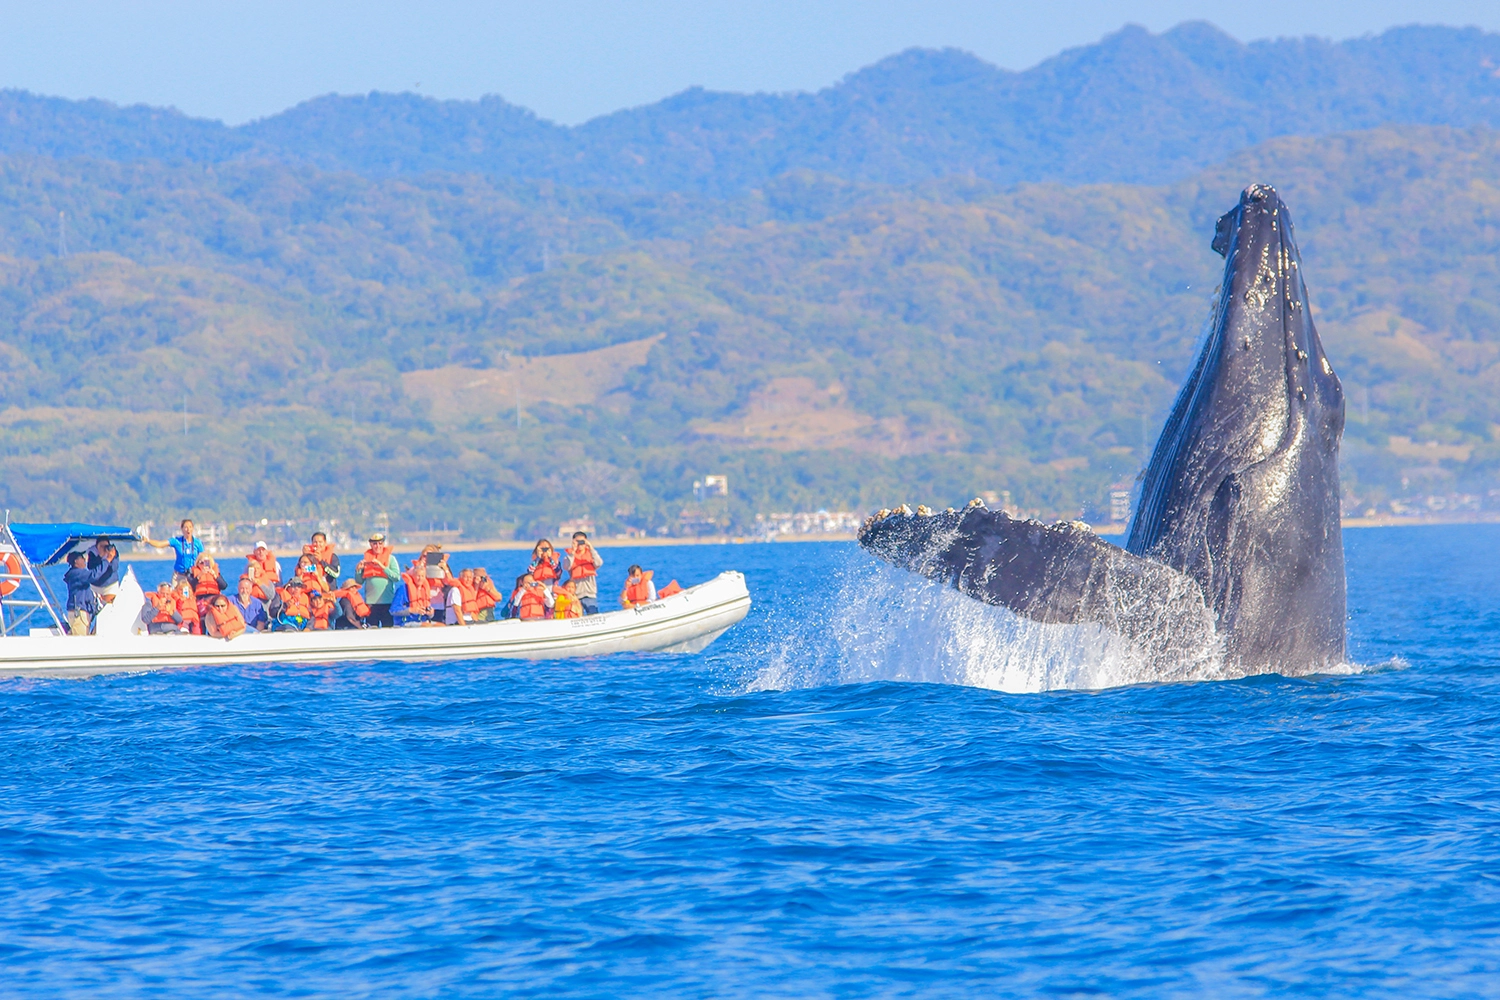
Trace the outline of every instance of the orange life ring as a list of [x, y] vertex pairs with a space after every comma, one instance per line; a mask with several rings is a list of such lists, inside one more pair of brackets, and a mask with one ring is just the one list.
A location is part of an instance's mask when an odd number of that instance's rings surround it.
[[[4, 574], [18, 576], [21, 572], [21, 563], [16, 553], [11, 551], [0, 552], [0, 565], [3, 569]], [[0, 597], [8, 596], [17, 590], [21, 584], [19, 580], [9, 579], [11, 580], [0, 580]]]

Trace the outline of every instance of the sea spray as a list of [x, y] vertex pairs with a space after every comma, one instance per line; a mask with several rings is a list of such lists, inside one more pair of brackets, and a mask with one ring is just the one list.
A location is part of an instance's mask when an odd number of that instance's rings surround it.
[[1225, 676], [1220, 648], [1201, 642], [1202, 629], [1175, 629], [1172, 620], [1159, 622], [1149, 646], [1139, 645], [1099, 625], [1061, 625], [1037, 623], [963, 595], [952, 589], [854, 552], [832, 572], [825, 590], [829, 604], [770, 610], [767, 632], [780, 637], [763, 648], [759, 668], [746, 685], [747, 690], [774, 690], [882, 680], [957, 684], [1015, 693], [1097, 689], [1143, 683], [1220, 679]]

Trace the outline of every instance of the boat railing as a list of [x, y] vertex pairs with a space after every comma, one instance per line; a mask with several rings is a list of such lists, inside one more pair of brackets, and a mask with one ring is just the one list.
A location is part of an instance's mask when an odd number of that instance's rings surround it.
[[[44, 577], [38, 573], [11, 532], [8, 509], [0, 526], [0, 636], [27, 634], [32, 628], [41, 627], [63, 631], [63, 623], [58, 611], [59, 603]], [[19, 572], [9, 572], [6, 556], [12, 556]]]

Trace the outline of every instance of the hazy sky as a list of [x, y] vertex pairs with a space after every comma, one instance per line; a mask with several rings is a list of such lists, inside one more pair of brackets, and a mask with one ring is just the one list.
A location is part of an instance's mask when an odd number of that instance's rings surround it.
[[1023, 69], [1067, 47], [1089, 43], [1131, 21], [1159, 31], [1187, 19], [1207, 19], [1242, 40], [1310, 34], [1342, 39], [1409, 23], [1471, 24], [1500, 31], [1500, 0], [1347, 0], [1338, 3], [1313, 0], [1068, 0], [1064, 2], [765, 0], [670, 2], [491, 2], [428, 0], [424, 3], [140, 0], [128, 2], [0, 1], [0, 85], [56, 95], [175, 106], [189, 113], [236, 123], [274, 113], [317, 94], [416, 89], [437, 97], [473, 98], [491, 92], [560, 122], [573, 123], [620, 108], [648, 103], [693, 85], [734, 91], [817, 89], [881, 57], [911, 46], [958, 46], [1010, 69]]

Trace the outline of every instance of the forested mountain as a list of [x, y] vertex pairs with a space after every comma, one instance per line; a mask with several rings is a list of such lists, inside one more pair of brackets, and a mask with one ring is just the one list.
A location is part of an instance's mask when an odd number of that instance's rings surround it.
[[[1168, 186], [1027, 184], [1014, 188], [971, 176], [887, 186], [795, 171], [735, 197], [586, 191], [549, 183], [452, 174], [369, 178], [299, 165], [129, 162], [9, 156], [0, 167], [0, 501], [30, 517], [325, 514], [354, 519], [384, 509], [399, 523], [461, 522], [474, 534], [555, 527], [558, 518], [588, 513], [608, 527], [676, 528], [703, 473], [731, 476], [726, 518], [745, 526], [757, 511], [802, 506], [961, 501], [985, 490], [1009, 490], [1023, 507], [1071, 515], [1103, 503], [1110, 482], [1133, 475], [1190, 356], [1223, 262], [1208, 249], [1214, 222], [1249, 181], [1277, 183], [1295, 213], [1316, 320], [1351, 400], [1344, 475], [1352, 503], [1495, 487], [1500, 464], [1500, 133], [1414, 126], [1264, 142]], [[70, 254], [57, 256], [60, 211]]]
[[1500, 37], [1471, 29], [1411, 27], [1339, 43], [1308, 38], [1240, 43], [1207, 24], [1190, 22], [1157, 36], [1134, 26], [1019, 73], [1006, 72], [958, 50], [911, 50], [884, 60], [816, 93], [742, 95], [690, 90], [648, 106], [625, 110], [567, 129], [501, 100], [440, 101], [409, 94], [322, 97], [237, 129], [158, 109], [44, 98], [13, 90], [0, 94], [0, 154], [217, 164], [240, 160], [268, 160], [377, 177], [439, 172], [551, 181], [576, 188], [740, 196], [789, 172], [803, 170], [857, 182], [903, 185], [949, 176], [971, 176], [1003, 185], [1028, 182], [1161, 184], [1180, 179], [1244, 147], [1282, 135], [1317, 135], [1394, 123], [1500, 127]]

